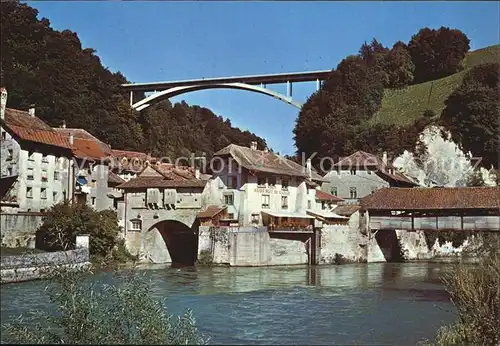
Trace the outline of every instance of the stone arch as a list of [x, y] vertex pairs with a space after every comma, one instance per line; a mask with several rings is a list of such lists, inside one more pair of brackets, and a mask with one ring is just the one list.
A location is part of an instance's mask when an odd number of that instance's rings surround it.
[[231, 89], [246, 90], [270, 96], [295, 107], [299, 109], [303, 106], [301, 103], [292, 100], [292, 98], [281, 94], [272, 90], [259, 86], [242, 83], [218, 83], [220, 84], [196, 85], [173, 87], [169, 89], [154, 93], [146, 98], [131, 105], [132, 108], [139, 111], [149, 107], [152, 103], [159, 102], [160, 100], [172, 97], [191, 92], [209, 89], [218, 89], [222, 88], [227, 89]]
[[166, 219], [157, 222], [148, 229], [145, 235], [144, 242], [144, 251], [148, 259], [155, 263], [166, 263], [170, 262], [174, 265], [192, 266], [196, 262], [198, 250], [198, 229], [196, 221], [190, 228], [184, 222], [172, 219]]

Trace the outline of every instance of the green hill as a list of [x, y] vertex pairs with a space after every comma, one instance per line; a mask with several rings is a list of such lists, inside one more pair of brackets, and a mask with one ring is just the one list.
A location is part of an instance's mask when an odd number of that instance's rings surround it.
[[453, 75], [440, 79], [406, 87], [401, 89], [391, 89], [385, 90], [381, 108], [377, 114], [371, 119], [368, 125], [372, 125], [378, 123], [390, 125], [404, 125], [412, 123], [423, 115], [424, 111], [429, 109], [440, 115], [444, 107], [444, 103], [447, 98], [460, 84], [464, 75], [468, 69], [481, 64], [492, 62], [500, 62], [500, 45], [495, 45], [468, 53], [464, 60], [464, 70]]

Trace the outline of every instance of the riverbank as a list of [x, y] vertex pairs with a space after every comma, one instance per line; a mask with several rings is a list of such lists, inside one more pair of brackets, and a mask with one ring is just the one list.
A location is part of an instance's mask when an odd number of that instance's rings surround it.
[[[433, 338], [438, 327], [454, 320], [454, 309], [441, 283], [441, 275], [450, 265], [431, 263], [372, 263], [339, 265], [252, 267], [206, 267], [172, 268], [166, 264], [139, 265], [139, 273], [153, 282], [152, 293], [156, 299], [165, 299], [169, 312], [178, 315], [188, 308], [192, 308], [200, 330], [211, 338], [210, 344], [394, 344], [415, 344], [420, 340]], [[47, 293], [43, 291], [46, 283], [38, 281], [2, 286], [2, 321], [7, 322], [15, 317], [37, 309], [49, 309]], [[101, 284], [110, 283], [112, 279], [111, 273], [99, 271], [92, 279]]]

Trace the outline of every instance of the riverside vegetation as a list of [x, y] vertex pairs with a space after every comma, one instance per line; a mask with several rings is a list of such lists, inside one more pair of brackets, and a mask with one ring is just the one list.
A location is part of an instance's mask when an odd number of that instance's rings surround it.
[[[454, 268], [443, 275], [443, 281], [457, 312], [457, 320], [454, 324], [441, 327], [438, 331], [434, 345], [500, 345], [500, 238], [497, 234], [489, 236], [483, 236], [483, 247], [480, 251], [478, 265], [471, 265], [463, 263], [457, 264]], [[431, 345], [428, 340], [422, 345]]]
[[151, 284], [139, 273], [133, 269], [114, 274], [114, 284], [106, 285], [90, 279], [92, 272], [88, 269], [76, 269], [54, 268], [51, 272], [47, 289], [51, 303], [55, 308], [55, 313], [37, 311], [26, 317], [20, 316], [16, 321], [2, 326], [2, 343], [25, 344], [92, 344], [106, 345], [112, 344], [123, 345], [127, 344], [138, 345], [174, 345], [189, 344], [200, 345], [207, 344], [209, 339], [198, 331], [192, 311], [188, 309], [183, 315], [176, 318], [169, 314], [164, 304], [151, 296]]

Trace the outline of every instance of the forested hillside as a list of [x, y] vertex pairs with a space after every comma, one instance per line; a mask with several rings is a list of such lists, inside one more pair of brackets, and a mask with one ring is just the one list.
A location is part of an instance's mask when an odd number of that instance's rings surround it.
[[120, 73], [113, 73], [104, 68], [94, 49], [83, 48], [77, 34], [69, 30], [59, 31], [51, 29], [49, 19], [37, 19], [37, 10], [18, 1], [1, 2], [1, 76], [2, 86], [8, 89], [8, 108], [28, 109], [31, 104], [36, 104], [36, 115], [54, 127], [60, 126], [64, 120], [68, 127], [81, 127], [117, 149], [146, 151], [159, 156], [189, 155], [192, 151], [198, 154], [204, 152], [210, 156], [213, 152], [231, 143], [247, 145], [252, 141], [258, 141], [260, 148], [266, 145], [265, 140], [252, 133], [231, 126], [231, 122], [213, 114], [209, 109], [196, 106], [190, 106], [184, 102], [173, 105], [167, 100], [139, 113], [130, 109], [128, 95], [120, 90], [119, 85], [129, 81]]
[[298, 152], [317, 153], [316, 159], [326, 156], [336, 158], [349, 155], [357, 149], [379, 154], [386, 150], [393, 158], [406, 150], [419, 154], [427, 149], [419, 141], [419, 135], [425, 127], [434, 124], [439, 125], [451, 132], [452, 138], [465, 152], [471, 151], [474, 156], [483, 158], [481, 165], [488, 168], [492, 165], [498, 167], [498, 156], [500, 125], [498, 117], [500, 106], [499, 92], [500, 46], [494, 46], [469, 53], [469, 38], [459, 30], [443, 27], [436, 29], [423, 28], [413, 35], [408, 43], [396, 42], [392, 48], [385, 47], [375, 39], [362, 45], [357, 55], [350, 56], [341, 61], [320, 90], [312, 95], [304, 105], [299, 115], [294, 132]]

